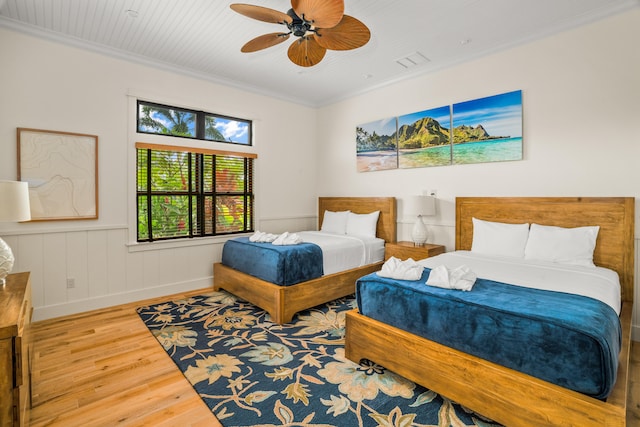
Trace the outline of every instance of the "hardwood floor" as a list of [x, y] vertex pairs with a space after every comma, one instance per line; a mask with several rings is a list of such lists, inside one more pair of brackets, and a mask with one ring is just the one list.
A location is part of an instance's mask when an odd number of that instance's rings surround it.
[[[30, 415], [32, 426], [109, 426], [117, 424], [125, 426], [220, 426], [220, 424], [147, 329], [135, 312], [136, 307], [166, 300], [200, 294], [211, 289], [207, 289], [165, 297], [34, 323], [32, 327], [32, 409]], [[640, 427], [640, 341], [632, 344], [630, 393], [627, 415], [627, 427]]]
[[199, 294], [211, 290], [207, 289], [188, 293], [109, 308], [36, 323], [32, 327], [32, 408], [30, 416], [32, 426], [108, 426], [118, 424], [125, 426], [220, 426], [220, 424], [138, 317], [135, 308], [148, 303], [161, 302], [171, 298]]

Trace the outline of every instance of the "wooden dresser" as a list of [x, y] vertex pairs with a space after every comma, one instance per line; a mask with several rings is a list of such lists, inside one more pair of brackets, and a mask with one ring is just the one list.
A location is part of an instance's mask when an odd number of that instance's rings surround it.
[[28, 425], [28, 412], [30, 405], [29, 350], [29, 327], [32, 311], [30, 276], [28, 272], [7, 275], [5, 286], [0, 285], [0, 427]]

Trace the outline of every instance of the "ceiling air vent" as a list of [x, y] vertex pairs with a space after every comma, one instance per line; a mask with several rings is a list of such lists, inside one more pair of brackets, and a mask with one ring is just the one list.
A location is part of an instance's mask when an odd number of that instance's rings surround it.
[[419, 65], [426, 63], [431, 61], [429, 59], [419, 52], [415, 52], [398, 59], [396, 59], [396, 63], [407, 69]]

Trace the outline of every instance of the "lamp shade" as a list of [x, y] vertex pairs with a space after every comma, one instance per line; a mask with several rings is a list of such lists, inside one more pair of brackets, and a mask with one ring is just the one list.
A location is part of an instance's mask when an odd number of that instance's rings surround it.
[[28, 183], [17, 181], [0, 181], [0, 222], [12, 222], [27, 221], [31, 219], [30, 210]]
[[411, 215], [420, 215], [431, 216], [436, 214], [435, 202], [435, 198], [431, 196], [415, 195], [408, 198], [405, 208], [405, 213]]

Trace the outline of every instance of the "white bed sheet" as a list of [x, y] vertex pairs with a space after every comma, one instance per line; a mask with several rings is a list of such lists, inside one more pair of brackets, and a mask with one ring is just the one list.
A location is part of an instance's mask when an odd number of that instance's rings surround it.
[[576, 294], [597, 299], [611, 306], [619, 316], [621, 305], [621, 288], [617, 272], [601, 267], [585, 267], [507, 257], [490, 256], [473, 253], [469, 251], [454, 251], [417, 261], [423, 266], [431, 269], [441, 265], [451, 268], [455, 268], [465, 264], [480, 278], [487, 279], [520, 286]]
[[338, 234], [319, 231], [303, 231], [295, 233], [301, 237], [304, 242], [314, 243], [322, 249], [324, 275], [331, 274], [350, 269], [381, 261], [384, 259], [384, 239], [376, 238], [345, 235]]

